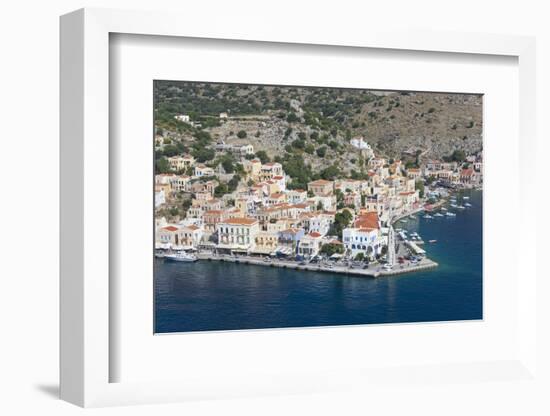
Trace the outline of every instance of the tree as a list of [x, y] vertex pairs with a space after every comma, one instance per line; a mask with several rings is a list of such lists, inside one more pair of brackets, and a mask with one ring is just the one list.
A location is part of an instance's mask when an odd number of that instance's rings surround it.
[[236, 190], [240, 182], [241, 177], [237, 174], [234, 174], [232, 178], [228, 183], [228, 188], [229, 192], [232, 192]]
[[329, 257], [336, 253], [341, 254], [344, 252], [344, 248], [342, 244], [326, 243], [328, 244], [324, 244], [321, 248], [319, 253], [324, 254]]
[[304, 149], [305, 147], [305, 141], [301, 139], [297, 139], [292, 142], [292, 147], [299, 149]]
[[326, 180], [333, 180], [339, 176], [340, 176], [340, 170], [337, 166], [333, 165], [331, 165], [321, 171], [321, 177]]
[[232, 158], [228, 157], [227, 157], [223, 159], [221, 163], [226, 173], [232, 173], [236, 170], [235, 169]]
[[352, 213], [347, 209], [345, 209], [340, 212], [336, 213], [334, 222], [331, 227], [330, 231], [329, 231], [331, 235], [336, 235], [340, 238], [342, 238], [342, 233], [343, 229], [348, 227], [353, 217]]
[[237, 137], [242, 139], [247, 137], [247, 135], [246, 131], [242, 130], [241, 130], [237, 133]]
[[197, 162], [201, 163], [214, 159], [215, 155], [215, 153], [214, 149], [210, 148], [194, 148], [192, 152], [191, 152], [197, 161]]
[[156, 173], [169, 173], [171, 170], [168, 160], [164, 157], [160, 157], [162, 158], [157, 159], [155, 163]]
[[363, 252], [359, 252], [355, 257], [355, 261], [363, 261], [365, 258], [365, 256]]
[[309, 154], [313, 154], [315, 150], [315, 147], [311, 144], [307, 144], [305, 148], [305, 152]]
[[287, 122], [291, 123], [299, 121], [299, 119], [294, 112], [290, 112], [287, 116]]
[[227, 184], [223, 183], [221, 183], [215, 188], [214, 193], [214, 195], [219, 198], [228, 193], [229, 193], [229, 190]]
[[323, 158], [325, 157], [327, 151], [327, 147], [326, 146], [322, 146], [316, 150], [317, 156]]
[[420, 198], [423, 198], [425, 193], [425, 189], [424, 182], [421, 180], [417, 180], [415, 183], [415, 189], [419, 191], [419, 194]]
[[270, 159], [266, 152], [263, 150], [261, 150], [257, 152], [255, 154], [258, 159], [260, 159], [261, 163], [264, 164], [270, 162]]
[[323, 201], [318, 201], [317, 205], [316, 209], [317, 207], [317, 211], [322, 211], [324, 210], [324, 206], [322, 202]]

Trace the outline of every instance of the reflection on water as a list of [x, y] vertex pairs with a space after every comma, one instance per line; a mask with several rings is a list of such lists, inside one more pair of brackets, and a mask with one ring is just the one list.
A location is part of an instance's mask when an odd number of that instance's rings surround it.
[[312, 272], [304, 272], [268, 267], [201, 261], [194, 263], [173, 263], [155, 260], [155, 310], [156, 332], [171, 332], [334, 325], [482, 319], [482, 201], [480, 192], [471, 192], [469, 201], [473, 207], [458, 213], [457, 217], [410, 220], [398, 227], [418, 232], [425, 241], [438, 240], [436, 244], [426, 244], [427, 254], [441, 265], [437, 269], [411, 274], [377, 279]]

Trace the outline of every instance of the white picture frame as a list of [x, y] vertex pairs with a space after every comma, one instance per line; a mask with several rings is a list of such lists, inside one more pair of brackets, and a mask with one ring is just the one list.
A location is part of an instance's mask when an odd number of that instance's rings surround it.
[[[270, 42], [393, 50], [428, 51], [439, 53], [501, 55], [517, 58], [519, 67], [519, 162], [521, 170], [519, 196], [523, 240], [535, 241], [536, 216], [529, 209], [534, 197], [533, 183], [528, 179], [528, 166], [536, 151], [535, 112], [535, 42], [533, 38], [516, 36], [458, 33], [403, 32], [390, 27], [384, 32], [375, 29], [353, 28], [329, 35], [321, 28], [304, 31], [288, 28], [283, 32], [269, 23], [244, 35], [235, 34], [231, 25], [221, 23], [213, 27], [202, 25], [199, 19], [185, 19], [177, 14], [95, 9], [83, 9], [61, 17], [61, 340], [61, 398], [83, 407], [187, 400], [197, 398], [234, 397], [258, 394], [318, 392], [342, 388], [342, 379], [349, 377], [358, 383], [373, 383], [403, 374], [384, 368], [364, 374], [357, 374], [348, 368], [339, 369], [321, 379], [314, 373], [300, 375], [283, 373], [276, 377], [235, 382], [235, 374], [221, 374], [216, 381], [195, 378], [182, 381], [111, 382], [110, 366], [117, 357], [110, 348], [110, 290], [109, 229], [111, 224], [109, 188], [111, 163], [109, 151], [109, 36], [114, 33], [161, 36]], [[449, 363], [418, 369], [421, 378], [430, 378], [435, 373], [444, 373], [451, 379], [478, 381], [470, 375], [476, 371], [493, 371], [520, 380], [537, 376], [536, 348], [536, 270], [533, 251], [524, 244], [518, 248], [518, 261], [525, 265], [517, 295], [518, 355], [498, 363], [481, 362], [458, 365]]]

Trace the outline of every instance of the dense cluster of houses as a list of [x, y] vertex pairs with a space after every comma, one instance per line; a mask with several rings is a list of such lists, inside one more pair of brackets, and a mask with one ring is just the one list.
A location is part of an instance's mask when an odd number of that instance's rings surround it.
[[[478, 157], [470, 163], [471, 167], [463, 169], [457, 164], [431, 161], [421, 169], [405, 169], [401, 161], [392, 161], [372, 155], [368, 163], [368, 178], [363, 180], [343, 178], [332, 181], [321, 179], [309, 182], [306, 189], [290, 189], [291, 179], [285, 174], [282, 164], [275, 162], [262, 163], [259, 159], [244, 157], [249, 151], [235, 151], [243, 156], [241, 160], [245, 173], [235, 191], [216, 197], [216, 189], [223, 180], [215, 169], [196, 162], [190, 154], [169, 158], [170, 167], [176, 172], [193, 172], [192, 176], [173, 173], [155, 175], [155, 205], [158, 210], [184, 193], [191, 198], [191, 203], [184, 216], [169, 224], [160, 214], [156, 218], [156, 244], [158, 248], [206, 249], [230, 253], [315, 257], [326, 244], [341, 247], [338, 251], [354, 257], [361, 253], [366, 258], [373, 258], [381, 254], [387, 243], [389, 223], [397, 216], [405, 214], [419, 208], [422, 201], [415, 182], [427, 176], [434, 176], [439, 179], [471, 184], [481, 181], [481, 163]], [[345, 209], [350, 219], [337, 233], [333, 224]]]

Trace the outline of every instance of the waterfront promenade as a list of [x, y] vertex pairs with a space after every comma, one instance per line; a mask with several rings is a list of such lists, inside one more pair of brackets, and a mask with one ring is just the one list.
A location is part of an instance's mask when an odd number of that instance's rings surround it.
[[409, 262], [402, 264], [395, 264], [391, 270], [385, 270], [382, 265], [376, 264], [371, 265], [367, 268], [355, 267], [351, 267], [346, 264], [332, 263], [308, 263], [302, 264], [295, 261], [274, 258], [267, 260], [263, 258], [249, 256], [221, 255], [209, 252], [201, 252], [196, 255], [202, 261], [218, 261], [254, 265], [266, 267], [275, 267], [305, 271], [311, 271], [351, 275], [374, 278], [384, 276], [388, 276], [415, 272], [430, 269], [437, 267], [437, 263], [429, 259], [425, 258], [415, 264]]

